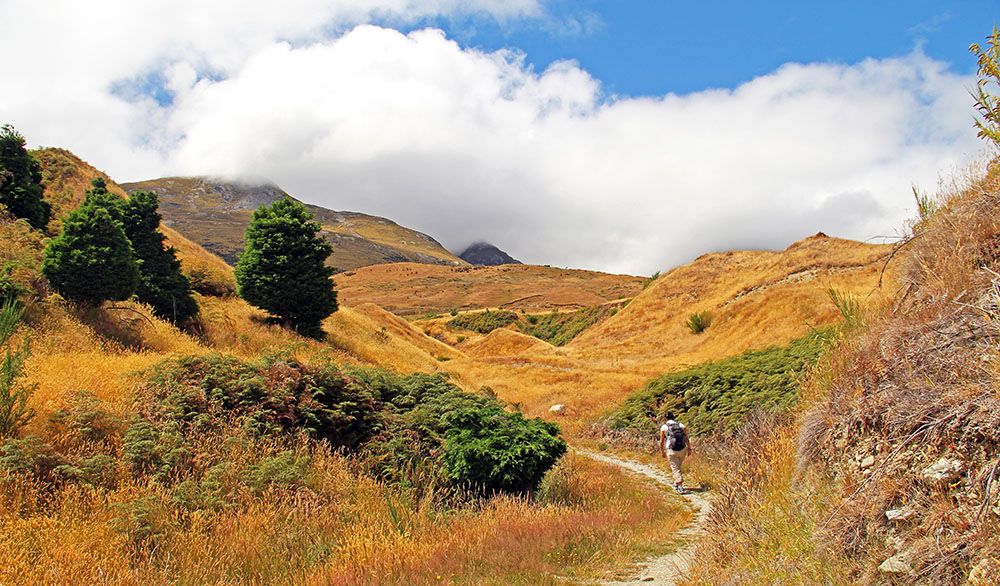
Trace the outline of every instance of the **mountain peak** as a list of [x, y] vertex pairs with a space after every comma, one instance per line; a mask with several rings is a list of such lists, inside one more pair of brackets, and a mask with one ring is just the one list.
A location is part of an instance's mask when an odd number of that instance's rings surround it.
[[524, 264], [520, 261], [515, 259], [505, 252], [494, 245], [484, 241], [478, 241], [467, 247], [458, 257], [473, 265], [480, 266], [494, 266], [506, 264]]

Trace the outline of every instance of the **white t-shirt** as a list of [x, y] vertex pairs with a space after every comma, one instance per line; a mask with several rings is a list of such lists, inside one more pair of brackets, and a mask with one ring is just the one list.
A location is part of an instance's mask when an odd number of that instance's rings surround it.
[[[674, 450], [670, 450], [669, 443], [669, 438], [670, 424], [675, 424], [679, 426], [682, 430], [686, 430], [684, 425], [674, 420], [669, 420], [661, 426], [660, 431], [666, 435], [668, 439], [667, 444], [667, 450], [672, 452]], [[684, 451], [687, 447], [687, 445], [684, 446], [686, 447], [679, 451]]]

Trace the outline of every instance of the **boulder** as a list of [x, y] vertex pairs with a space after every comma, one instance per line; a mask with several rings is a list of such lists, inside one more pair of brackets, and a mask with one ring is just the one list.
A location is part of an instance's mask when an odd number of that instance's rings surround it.
[[549, 408], [549, 412], [556, 415], [564, 415], [566, 411], [566, 406], [563, 404], [554, 404]]
[[921, 476], [929, 483], [937, 485], [946, 485], [954, 482], [960, 478], [965, 469], [965, 463], [959, 459], [943, 457], [924, 469]]

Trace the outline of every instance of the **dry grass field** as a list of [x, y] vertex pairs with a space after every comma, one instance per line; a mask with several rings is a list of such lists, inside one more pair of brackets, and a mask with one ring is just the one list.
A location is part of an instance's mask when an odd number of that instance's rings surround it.
[[[634, 296], [623, 309], [588, 329], [565, 346], [559, 348], [507, 328], [484, 335], [447, 328], [448, 315], [413, 321], [420, 330], [453, 345], [465, 355], [444, 364], [467, 387], [489, 386], [505, 399], [521, 404], [528, 414], [545, 416], [549, 405], [565, 404], [569, 410], [563, 421], [570, 428], [607, 410], [656, 375], [743, 352], [789, 342], [815, 328], [837, 322], [842, 316], [830, 298], [831, 289], [846, 295], [873, 299], [891, 295], [895, 263], [886, 264], [891, 246], [866, 244], [818, 235], [793, 244], [784, 251], [739, 251], [706, 255], [661, 277]], [[685, 324], [690, 314], [709, 311], [713, 324], [696, 336]], [[382, 279], [370, 284], [373, 298], [394, 295], [397, 304], [405, 301], [396, 290], [384, 292]], [[413, 270], [403, 266], [375, 267], [378, 273]], [[342, 282], [357, 288], [364, 281], [346, 277]], [[414, 303], [423, 308], [425, 296], [420, 294]], [[503, 272], [510, 278], [518, 272]]]
[[340, 300], [347, 305], [373, 303], [399, 315], [411, 316], [460, 310], [487, 308], [533, 311], [580, 308], [632, 297], [640, 291], [645, 278], [588, 271], [525, 265], [506, 265], [487, 267], [457, 267], [435, 266], [412, 263], [397, 263], [365, 267], [337, 275], [335, 280]]

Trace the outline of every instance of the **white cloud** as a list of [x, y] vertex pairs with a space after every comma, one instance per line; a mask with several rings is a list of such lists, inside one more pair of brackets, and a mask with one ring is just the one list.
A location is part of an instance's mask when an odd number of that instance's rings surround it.
[[[406, 35], [378, 26], [360, 26], [326, 40], [323, 33], [338, 23], [362, 22], [374, 12], [392, 11], [399, 20], [454, 10], [469, 3], [389, 1], [341, 4], [335, 16], [326, 3], [304, 1], [300, 10], [315, 17], [307, 22], [261, 4], [261, 16], [245, 16], [237, 3], [216, 10], [200, 27], [165, 10], [162, 19], [188, 32], [166, 34], [154, 23], [138, 30], [112, 50], [133, 53], [92, 67], [81, 62], [47, 81], [16, 73], [17, 91], [0, 93], [0, 118], [12, 120], [34, 141], [68, 146], [123, 180], [169, 173], [267, 176], [302, 199], [329, 207], [380, 214], [429, 233], [455, 248], [483, 237], [525, 261], [641, 273], [671, 266], [710, 250], [749, 246], [779, 247], [818, 230], [859, 239], [894, 232], [912, 210], [911, 181], [933, 188], [940, 171], [958, 166], [977, 152], [967, 88], [973, 83], [918, 52], [897, 59], [869, 60], [856, 64], [791, 64], [735, 88], [668, 96], [631, 98], [603, 96], [599, 82], [573, 62], [556, 63], [541, 73], [526, 67], [517, 52], [485, 53], [459, 46], [439, 31], [425, 30]], [[153, 71], [175, 96], [172, 104], [162, 107], [150, 99], [126, 101], [111, 92], [114, 82], [142, 78]], [[472, 5], [501, 19], [541, 15], [539, 4], [483, 1]], [[55, 91], [61, 78], [78, 80], [80, 91]]]

